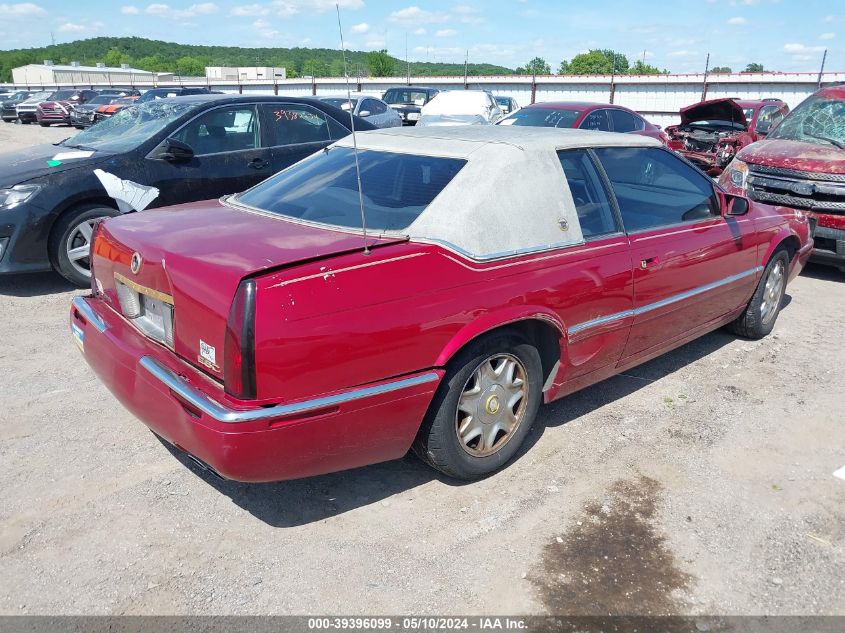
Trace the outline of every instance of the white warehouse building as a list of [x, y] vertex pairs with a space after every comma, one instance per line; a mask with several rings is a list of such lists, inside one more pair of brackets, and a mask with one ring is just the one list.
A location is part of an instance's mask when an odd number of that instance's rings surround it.
[[150, 82], [158, 80], [166, 81], [172, 79], [172, 73], [158, 73], [132, 68], [127, 64], [123, 64], [118, 68], [107, 67], [100, 62], [95, 66], [84, 66], [75, 61], [67, 65], [54, 64], [51, 60], [45, 60], [43, 64], [30, 64], [12, 69], [12, 76], [14, 85], [94, 84], [130, 84], [136, 81]]
[[206, 79], [213, 80], [233, 81], [248, 80], [263, 80], [286, 79], [286, 69], [283, 67], [205, 67]]

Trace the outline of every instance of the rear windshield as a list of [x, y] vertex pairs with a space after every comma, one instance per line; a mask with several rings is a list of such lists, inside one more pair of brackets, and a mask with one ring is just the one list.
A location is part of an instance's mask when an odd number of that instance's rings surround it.
[[566, 109], [562, 110], [542, 108], [524, 108], [503, 119], [499, 125], [508, 125], [542, 127], [570, 128], [579, 117], [582, 111]]
[[357, 99], [355, 98], [350, 99], [341, 97], [335, 98], [321, 98], [320, 100], [325, 103], [344, 110], [348, 110], [350, 107], [350, 101], [353, 109], [357, 104]]
[[428, 100], [428, 92], [403, 88], [392, 88], [385, 92], [383, 99], [387, 104], [405, 104], [421, 106], [426, 104]]
[[[357, 229], [362, 227], [354, 152], [352, 148], [334, 147], [327, 151], [322, 151], [235, 197], [235, 201], [267, 212], [311, 222]], [[465, 164], [464, 160], [365, 150], [359, 150], [358, 155], [367, 228], [376, 231], [393, 231], [407, 228], [449, 183]]]

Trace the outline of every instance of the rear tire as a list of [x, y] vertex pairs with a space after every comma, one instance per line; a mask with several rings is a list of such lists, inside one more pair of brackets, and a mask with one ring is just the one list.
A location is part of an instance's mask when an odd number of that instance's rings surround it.
[[39, 125], [42, 127], [49, 127], [50, 125], [49, 123], [39, 122]]
[[432, 467], [449, 476], [465, 480], [479, 479], [497, 471], [511, 460], [530, 431], [542, 398], [542, 364], [538, 350], [515, 332], [505, 330], [471, 343], [450, 362], [446, 374], [437, 391], [413, 446], [414, 452]]
[[727, 329], [733, 333], [749, 339], [761, 339], [772, 331], [782, 306], [789, 269], [790, 258], [786, 249], [780, 248], [772, 256], [761, 277], [755, 292], [743, 313], [734, 321], [727, 325]]
[[88, 261], [87, 249], [90, 244], [92, 226], [96, 220], [119, 215], [118, 210], [97, 204], [90, 204], [78, 207], [71, 211], [67, 212], [58, 220], [51, 233], [48, 245], [51, 262], [55, 270], [66, 279], [77, 286], [84, 287], [90, 285], [90, 265]]

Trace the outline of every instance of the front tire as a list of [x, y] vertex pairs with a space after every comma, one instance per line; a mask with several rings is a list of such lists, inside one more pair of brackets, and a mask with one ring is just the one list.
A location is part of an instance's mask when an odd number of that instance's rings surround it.
[[756, 340], [764, 337], [772, 331], [782, 306], [789, 269], [790, 259], [787, 250], [779, 249], [773, 255], [765, 269], [756, 289], [744, 312], [726, 327], [733, 333], [743, 337]]
[[50, 125], [49, 123], [39, 122], [39, 125], [42, 127], [49, 127]]
[[48, 246], [52, 264], [55, 270], [66, 279], [77, 286], [84, 287], [90, 284], [90, 263], [88, 259], [88, 250], [90, 246], [90, 240], [94, 225], [98, 221], [104, 218], [118, 216], [119, 212], [115, 209], [92, 204], [80, 207], [73, 211], [67, 213], [58, 220], [51, 234]]
[[480, 339], [471, 344], [454, 358], [434, 398], [414, 444], [414, 452], [424, 461], [444, 474], [458, 479], [473, 480], [489, 475], [506, 465], [518, 450], [531, 428], [542, 398], [542, 364], [538, 350], [515, 332], [506, 331]]

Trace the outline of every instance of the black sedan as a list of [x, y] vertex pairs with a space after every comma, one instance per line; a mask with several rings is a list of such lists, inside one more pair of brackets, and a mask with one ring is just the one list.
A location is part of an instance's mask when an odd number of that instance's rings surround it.
[[421, 109], [425, 105], [439, 93], [439, 90], [435, 88], [415, 86], [404, 86], [400, 87], [389, 88], [383, 95], [383, 100], [400, 115], [403, 125], [415, 125], [421, 116]]
[[[208, 94], [155, 100], [126, 109], [56, 145], [41, 145], [0, 156], [0, 273], [16, 273], [54, 269], [70, 281], [82, 286], [89, 283], [88, 240], [96, 220], [120, 214], [117, 202], [109, 196], [94, 170], [98, 169], [126, 181], [159, 189], [150, 208], [215, 198], [243, 190], [349, 134], [350, 114], [315, 99]], [[369, 122], [356, 117], [355, 130], [375, 130]]]

